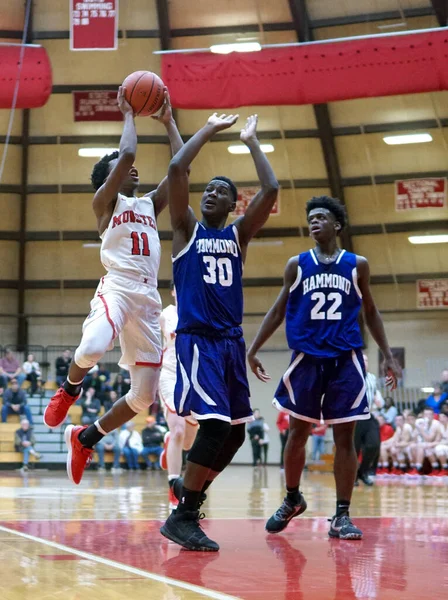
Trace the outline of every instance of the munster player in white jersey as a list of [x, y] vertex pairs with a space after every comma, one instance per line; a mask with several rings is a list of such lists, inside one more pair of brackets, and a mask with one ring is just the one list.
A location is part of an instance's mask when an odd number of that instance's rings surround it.
[[[140, 198], [136, 196], [140, 180], [134, 164], [137, 147], [137, 139], [132, 108], [126, 101], [124, 88], [119, 88], [118, 104], [125, 118], [119, 151], [102, 158], [93, 169], [92, 182], [96, 191], [93, 201], [93, 207], [101, 240], [101, 259], [107, 273], [100, 281], [91, 305], [91, 310], [84, 323], [81, 342], [75, 353], [66, 381], [51, 400], [44, 413], [44, 423], [51, 428], [63, 424], [70, 407], [78, 398], [85, 375], [114, 344], [115, 339], [119, 337], [122, 353], [119, 365], [130, 370], [132, 388], [125, 396], [115, 403], [109, 412], [89, 427], [70, 426], [65, 429], [65, 439], [68, 447], [67, 472], [72, 481], [78, 484], [93, 452], [93, 446], [105, 435], [131, 419], [155, 400], [162, 361], [162, 350], [160, 324], [161, 302], [157, 287], [161, 250], [156, 221], [157, 217], [167, 204], [167, 182], [165, 178], [155, 191]], [[165, 101], [161, 114], [156, 118], [165, 125], [174, 155], [183, 144], [172, 115], [168, 93], [165, 91]]]

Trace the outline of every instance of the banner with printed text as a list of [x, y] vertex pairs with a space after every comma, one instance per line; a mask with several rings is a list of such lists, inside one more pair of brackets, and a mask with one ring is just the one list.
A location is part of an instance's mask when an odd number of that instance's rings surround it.
[[444, 208], [446, 204], [446, 192], [447, 182], [446, 178], [426, 178], [423, 179], [399, 180], [395, 181], [395, 191], [396, 211], [425, 208]]
[[123, 117], [117, 102], [117, 91], [73, 91], [74, 121], [122, 121]]
[[448, 279], [426, 279], [426, 280], [417, 280], [417, 309], [448, 309]]
[[[235, 211], [233, 212], [231, 216], [236, 217], [244, 215], [249, 204], [255, 195], [259, 192], [260, 188], [256, 187], [242, 187], [238, 189], [238, 197]], [[271, 215], [280, 215], [280, 193], [271, 211]]]
[[118, 19], [118, 0], [69, 0], [70, 4], [70, 49], [79, 51], [92, 50], [117, 50]]

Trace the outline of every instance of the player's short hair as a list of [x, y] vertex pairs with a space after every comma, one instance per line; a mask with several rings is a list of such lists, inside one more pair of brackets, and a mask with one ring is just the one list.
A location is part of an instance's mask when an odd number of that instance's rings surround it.
[[216, 176], [211, 179], [212, 182], [214, 180], [223, 181], [229, 184], [233, 197], [233, 199], [235, 203], [236, 204], [238, 196], [237, 188], [236, 187], [232, 180], [224, 176]]
[[321, 196], [317, 197], [314, 197], [306, 203], [306, 207], [307, 217], [311, 211], [318, 208], [324, 208], [331, 212], [335, 218], [337, 222], [341, 225], [341, 230], [343, 230], [347, 223], [347, 217], [345, 208], [342, 204], [339, 199], [326, 196]]
[[91, 177], [91, 181], [93, 186], [95, 190], [98, 190], [103, 184], [109, 173], [109, 163], [113, 160], [117, 159], [119, 155], [119, 151], [115, 151], [110, 154], [105, 155], [100, 161], [96, 163], [92, 171]]

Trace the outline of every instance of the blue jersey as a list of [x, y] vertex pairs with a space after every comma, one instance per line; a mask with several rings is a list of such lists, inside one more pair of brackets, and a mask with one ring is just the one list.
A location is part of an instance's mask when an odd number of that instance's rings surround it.
[[213, 330], [218, 333], [241, 326], [243, 313], [243, 296], [242, 283], [243, 261], [236, 227], [231, 225], [220, 230], [206, 227], [198, 221], [189, 244], [173, 259], [173, 273], [177, 296], [179, 321], [177, 331], [194, 330]]
[[357, 283], [356, 255], [342, 250], [335, 262], [327, 265], [319, 262], [314, 251], [299, 254], [297, 279], [290, 289], [286, 315], [286, 333], [289, 347], [294, 350], [318, 357], [335, 357], [344, 352], [362, 347], [363, 343], [358, 322], [358, 316], [362, 302], [362, 296]]

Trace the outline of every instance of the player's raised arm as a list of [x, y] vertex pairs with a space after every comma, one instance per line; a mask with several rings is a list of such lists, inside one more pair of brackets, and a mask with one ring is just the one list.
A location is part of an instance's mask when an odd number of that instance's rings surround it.
[[278, 195], [279, 185], [272, 168], [264, 153], [261, 149], [256, 130], [258, 119], [258, 115], [253, 115], [248, 118], [245, 126], [241, 133], [240, 139], [246, 144], [250, 151], [256, 168], [261, 187], [261, 189], [252, 200], [249, 205], [244, 216], [243, 216], [234, 223], [238, 228], [239, 232], [240, 244], [247, 245], [251, 239], [263, 226], [266, 222], [274, 205]]
[[266, 373], [260, 361], [256, 355], [259, 350], [278, 328], [285, 318], [286, 310], [290, 289], [297, 277], [297, 268], [298, 266], [297, 257], [292, 257], [287, 263], [284, 274], [284, 284], [275, 302], [266, 315], [248, 351], [247, 355], [249, 364], [252, 371], [260, 380], [265, 382], [269, 380], [270, 376]]
[[[160, 122], [165, 126], [169, 138], [171, 149], [171, 157], [175, 156], [179, 150], [184, 146], [183, 141], [178, 130], [177, 125], [173, 116], [168, 90], [165, 88], [165, 100], [161, 112], [156, 116], [152, 116], [151, 118]], [[148, 194], [152, 199], [154, 203], [156, 217], [160, 214], [168, 204], [168, 180], [166, 176], [159, 185], [156, 190]]]
[[371, 293], [370, 284], [370, 270], [368, 262], [364, 257], [358, 256], [357, 261], [358, 285], [362, 295], [365, 320], [370, 332], [385, 358], [386, 384], [395, 389], [399, 375], [399, 369], [393, 357], [386, 335], [382, 319]]
[[119, 107], [124, 117], [124, 122], [123, 131], [120, 142], [118, 159], [112, 169], [110, 173], [95, 195], [93, 201], [93, 209], [98, 221], [98, 228], [102, 234], [101, 221], [107, 217], [110, 219], [118, 193], [134, 162], [137, 148], [137, 137], [134, 120], [133, 110], [129, 103], [125, 100], [125, 88], [120, 86], [117, 97]]
[[181, 231], [185, 234], [186, 240], [190, 238], [196, 220], [189, 206], [188, 173], [190, 165], [196, 157], [202, 148], [213, 136], [217, 132], [231, 127], [238, 120], [238, 115], [224, 115], [219, 116], [215, 113], [208, 120], [207, 124], [194, 135], [179, 151], [171, 160], [168, 172], [169, 205], [172, 225], [174, 231]]

